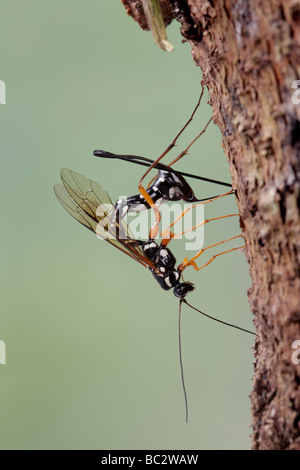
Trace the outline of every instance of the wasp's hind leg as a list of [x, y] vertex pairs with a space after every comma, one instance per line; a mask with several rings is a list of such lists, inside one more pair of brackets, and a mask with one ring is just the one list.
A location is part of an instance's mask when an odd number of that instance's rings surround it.
[[187, 154], [191, 146], [205, 133], [209, 125], [213, 118], [214, 117], [211, 117], [203, 129], [193, 140], [175, 159], [168, 165], [171, 166], [178, 161], [184, 156]]
[[[177, 141], [181, 135], [192, 121], [197, 110], [200, 105], [204, 92], [204, 87], [201, 82], [201, 93], [198, 101], [189, 119], [188, 120], [166, 149], [152, 164], [147, 170], [142, 177], [139, 182], [138, 187], [139, 191], [144, 198], [151, 207], [154, 204], [151, 198], [148, 194], [142, 183], [146, 177], [155, 166], [161, 161], [163, 157], [169, 153], [171, 149], [175, 146]], [[159, 211], [156, 211], [156, 222], [158, 222], [158, 215]], [[151, 183], [155, 178], [149, 183], [148, 188]]]
[[[204, 92], [204, 86], [202, 82], [201, 83], [201, 91], [200, 96], [196, 105], [189, 119], [188, 120], [175, 137], [171, 143], [163, 153], [153, 164], [151, 169], [154, 168], [157, 163], [168, 153], [175, 147], [177, 141], [182, 134], [192, 121], [196, 112], [199, 107], [201, 103]], [[185, 153], [182, 156], [181, 153], [179, 159], [178, 157], [168, 165], [170, 166], [183, 156]], [[199, 134], [189, 146], [188, 148], [201, 136]], [[153, 181], [154, 181], [155, 177], [148, 183], [147, 189], [148, 188], [149, 188]], [[144, 174], [143, 179], [150, 171], [150, 167], [149, 170]], [[207, 127], [211, 119], [210, 120], [206, 126], [205, 131]], [[186, 149], [187, 152], [189, 150], [187, 149]], [[204, 130], [202, 133], [205, 132]]]

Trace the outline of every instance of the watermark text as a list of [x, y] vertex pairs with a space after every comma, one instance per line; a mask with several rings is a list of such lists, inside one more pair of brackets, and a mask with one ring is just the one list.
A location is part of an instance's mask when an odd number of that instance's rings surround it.
[[0, 340], [0, 364], [4, 365], [5, 363], [6, 365], [6, 346], [4, 341]]
[[291, 358], [293, 363], [296, 365], [299, 365], [300, 363], [300, 340], [295, 340], [294, 342], [293, 340], [292, 346], [291, 344], [292, 349], [296, 349], [295, 353], [294, 351]]
[[[158, 231], [156, 239], [163, 238], [186, 239], [185, 250], [192, 250], [201, 249], [204, 244], [204, 205], [198, 204], [193, 207], [187, 204], [172, 204], [172, 206], [165, 204], [159, 208], [161, 217], [160, 226], [162, 231]], [[155, 221], [155, 216], [154, 211], [142, 210], [138, 212], [128, 212], [123, 218], [119, 217], [113, 205], [109, 204], [102, 204], [98, 206], [96, 214], [99, 219], [96, 232], [99, 238], [103, 239], [136, 240], [148, 241], [150, 231]]]
[[4, 81], [2, 80], [0, 80], [0, 104], [6, 104], [6, 85]]
[[300, 80], [294, 80], [292, 84], [292, 88], [296, 89], [297, 90], [293, 92], [292, 96], [291, 100], [292, 99], [293, 104], [297, 105], [300, 104]]

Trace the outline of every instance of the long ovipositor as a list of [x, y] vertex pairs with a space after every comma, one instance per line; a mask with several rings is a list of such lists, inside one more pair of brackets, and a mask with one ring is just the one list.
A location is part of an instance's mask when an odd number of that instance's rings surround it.
[[[94, 156], [105, 158], [116, 159], [122, 160], [139, 165], [149, 167], [156, 161], [145, 157], [133, 155], [126, 155], [116, 154], [103, 150], [95, 150], [93, 153]], [[181, 175], [183, 177], [187, 177], [199, 180], [206, 182], [215, 184], [220, 185], [231, 188], [232, 187], [230, 183], [201, 176], [188, 173], [176, 170], [167, 165], [158, 162], [154, 168], [161, 170], [168, 171], [173, 173], [177, 175]]]
[[[184, 176], [215, 184], [231, 187], [229, 183], [219, 181], [178, 171], [160, 162], [155, 165], [155, 169], [158, 169], [158, 175], [152, 184], [147, 190], [147, 192], [155, 205], [159, 206], [166, 201], [177, 201], [182, 200], [193, 203], [198, 202], [203, 202], [219, 196], [211, 196], [207, 198], [196, 198], [193, 190], [184, 178]], [[118, 200], [115, 206], [117, 215], [123, 217], [129, 212], [139, 212], [151, 208], [145, 200], [141, 193], [127, 198]], [[148, 167], [154, 163], [154, 161], [145, 157], [129, 155], [119, 155], [109, 152], [101, 150], [95, 150], [94, 155], [98, 157], [118, 159]]]

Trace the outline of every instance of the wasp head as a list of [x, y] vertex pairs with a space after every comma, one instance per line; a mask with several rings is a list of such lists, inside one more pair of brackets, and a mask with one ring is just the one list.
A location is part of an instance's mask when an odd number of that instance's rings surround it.
[[175, 296], [182, 299], [183, 298], [190, 292], [192, 292], [195, 288], [194, 284], [193, 284], [189, 282], [185, 282], [183, 283], [178, 283], [174, 288], [173, 292]]

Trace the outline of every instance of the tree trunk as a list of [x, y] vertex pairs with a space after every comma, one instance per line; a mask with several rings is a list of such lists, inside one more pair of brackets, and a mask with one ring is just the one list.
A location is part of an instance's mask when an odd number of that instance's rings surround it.
[[[253, 418], [253, 449], [300, 449], [300, 365], [292, 345], [295, 340], [300, 340], [300, 283], [299, 262], [300, 240], [299, 208], [300, 142], [300, 95], [293, 84], [300, 76], [300, 1], [294, 0], [163, 0], [174, 8], [163, 13], [167, 23], [174, 15], [181, 23], [181, 34], [190, 41], [194, 62], [201, 67], [204, 83], [208, 88], [213, 108], [213, 116], [222, 133], [222, 144], [230, 165], [233, 186], [236, 190], [243, 234], [246, 245], [246, 256], [253, 282], [248, 294], [257, 332], [255, 350], [254, 387], [251, 395]], [[138, 11], [140, 0], [122, 0], [130, 15], [134, 9], [136, 20], [146, 29]]]

